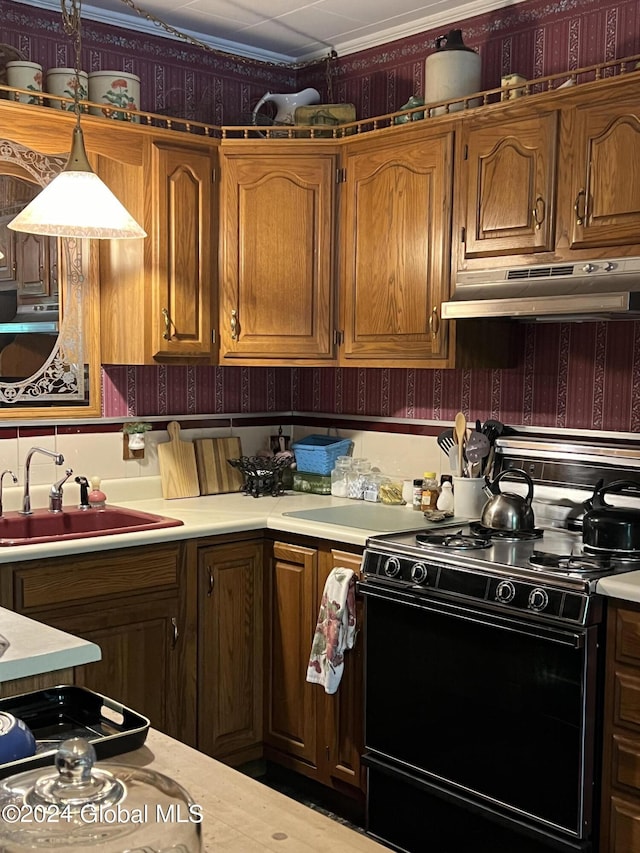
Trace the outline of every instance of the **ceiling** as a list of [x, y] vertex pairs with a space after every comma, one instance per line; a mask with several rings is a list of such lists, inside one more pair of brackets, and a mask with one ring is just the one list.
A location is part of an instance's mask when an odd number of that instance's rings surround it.
[[[273, 0], [133, 0], [136, 6], [189, 35], [193, 35], [213, 47], [243, 56], [286, 63], [296, 63], [324, 57], [333, 49], [340, 56], [455, 22], [496, 9], [515, 5], [525, 0], [433, 0], [423, 3], [412, 0]], [[161, 28], [140, 16], [131, 7], [132, 0], [87, 0], [82, 6], [82, 18], [166, 36]], [[38, 8], [60, 9], [59, 0], [21, 0]]]

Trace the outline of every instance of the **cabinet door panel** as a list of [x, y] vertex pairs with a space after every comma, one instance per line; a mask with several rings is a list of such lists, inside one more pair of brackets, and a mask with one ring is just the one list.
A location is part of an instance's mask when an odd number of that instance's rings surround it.
[[101, 647], [102, 660], [76, 668], [76, 683], [106, 695], [148, 717], [153, 727], [175, 737], [180, 735], [175, 726], [175, 716], [171, 709], [173, 702], [184, 700], [187, 695], [186, 685], [180, 685], [177, 645], [181, 631], [179, 601], [166, 600], [137, 606], [125, 606], [116, 610], [104, 610], [96, 614], [46, 619], [48, 623], [95, 643]]
[[640, 805], [615, 796], [611, 798], [610, 825], [609, 829], [610, 835], [609, 844], [603, 853], [632, 853], [640, 848]]
[[449, 221], [451, 201], [452, 139], [450, 133], [386, 145], [354, 146], [347, 152], [345, 198], [343, 225], [344, 346], [341, 357], [347, 365], [350, 359], [386, 359], [392, 356], [408, 359], [426, 359], [446, 354], [447, 337], [445, 324], [439, 322], [440, 305], [448, 291], [449, 257]]
[[571, 140], [576, 152], [573, 171], [572, 194], [566, 203], [574, 206], [570, 236], [572, 248], [626, 245], [638, 246], [640, 227], [640, 119], [636, 97], [625, 100], [576, 107], [574, 132]]
[[287, 156], [234, 156], [227, 154], [223, 164], [223, 207], [226, 216], [223, 225], [223, 306], [221, 312], [221, 339], [225, 358], [244, 357], [290, 357], [330, 359], [333, 355], [332, 238], [335, 160], [333, 156], [291, 154]]
[[476, 126], [471, 121], [466, 129], [463, 147], [464, 153], [459, 180], [461, 202], [466, 218], [463, 251], [463, 258], [490, 257], [552, 250], [554, 237], [553, 220], [557, 115], [550, 113], [530, 118]]
[[262, 645], [263, 633], [262, 606], [262, 543], [235, 543], [201, 549], [199, 560], [199, 692], [200, 698], [198, 736], [198, 748], [216, 758], [259, 744], [262, 739]]
[[[345, 653], [344, 671], [336, 694], [321, 696], [327, 709], [322, 713], [323, 733], [325, 740], [324, 758], [328, 765], [326, 772], [328, 777], [353, 787], [364, 789], [364, 774], [360, 759], [364, 750], [363, 637], [364, 606], [361, 597], [356, 596], [356, 639], [354, 648]], [[327, 577], [332, 568], [343, 567], [352, 569], [359, 579], [362, 559], [360, 555], [333, 549], [326, 556], [320, 576], [319, 594], [321, 595]]]
[[275, 543], [267, 584], [268, 595], [266, 609], [267, 619], [268, 673], [267, 706], [265, 741], [269, 744], [304, 761], [310, 766], [316, 766], [316, 706], [313, 685], [305, 681], [317, 611], [317, 550]]
[[213, 272], [211, 246], [215, 243], [212, 221], [212, 159], [209, 151], [197, 151], [154, 142], [152, 158], [158, 196], [157, 209], [157, 236], [154, 247], [157, 256], [154, 271], [156, 279], [154, 310], [155, 323], [157, 356], [210, 358], [212, 352], [211, 333], [211, 294]]

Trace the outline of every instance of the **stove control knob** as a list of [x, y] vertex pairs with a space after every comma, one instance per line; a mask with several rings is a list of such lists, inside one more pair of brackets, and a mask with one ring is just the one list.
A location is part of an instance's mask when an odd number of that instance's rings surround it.
[[505, 604], [510, 602], [514, 599], [516, 591], [514, 584], [510, 581], [502, 581], [497, 586], [495, 596], [498, 601]]
[[528, 606], [530, 609], [538, 612], [543, 610], [547, 607], [549, 599], [546, 591], [541, 588], [535, 588], [530, 593], [528, 599]]
[[418, 584], [428, 583], [428, 570], [426, 565], [422, 562], [418, 562], [413, 565], [411, 571], [411, 577], [414, 582]]
[[400, 572], [401, 567], [399, 559], [396, 557], [389, 557], [384, 564], [383, 570], [385, 575], [392, 578], [397, 576]]

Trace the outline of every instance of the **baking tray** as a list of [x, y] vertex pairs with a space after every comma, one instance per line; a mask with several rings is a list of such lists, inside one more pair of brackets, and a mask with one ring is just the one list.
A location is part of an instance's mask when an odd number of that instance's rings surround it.
[[0, 764], [0, 778], [27, 771], [37, 767], [53, 765], [57, 749], [64, 740], [74, 737], [84, 737], [93, 745], [100, 760], [134, 750], [142, 746], [146, 739], [150, 723], [146, 717], [103, 695], [82, 687], [70, 685], [62, 685], [0, 699], [0, 710], [9, 713], [22, 720], [33, 732], [37, 744], [36, 755], [11, 762]]

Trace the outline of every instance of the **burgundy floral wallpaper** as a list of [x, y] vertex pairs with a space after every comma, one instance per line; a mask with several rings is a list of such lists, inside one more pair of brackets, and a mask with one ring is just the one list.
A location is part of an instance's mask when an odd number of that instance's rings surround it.
[[[514, 425], [627, 432], [640, 432], [640, 321], [524, 325], [516, 367], [500, 370], [433, 370], [373, 369], [108, 366], [103, 369], [104, 413], [106, 417], [296, 411], [332, 415], [406, 419], [407, 428], [423, 419], [448, 420], [460, 409], [484, 418], [494, 416]], [[534, 0], [502, 9], [338, 59], [333, 67], [331, 100], [355, 103], [359, 118], [396, 110], [413, 94], [423, 93], [425, 57], [434, 49], [434, 38], [452, 27], [461, 27], [466, 43], [482, 56], [483, 87], [496, 87], [502, 74], [516, 72], [534, 78], [640, 52], [640, 4], [635, 0]], [[88, 71], [110, 68], [133, 72], [142, 78], [141, 108], [218, 124], [242, 124], [264, 91], [293, 91], [314, 84], [327, 98], [326, 65], [296, 70], [209, 52], [179, 42], [83, 21], [83, 63]], [[0, 0], [1, 40], [20, 49], [26, 57], [47, 67], [71, 65], [70, 46], [56, 13]]]
[[640, 433], [640, 321], [599, 322], [523, 325], [517, 364], [511, 369], [452, 370], [356, 368], [124, 367], [104, 367], [104, 409], [109, 416], [284, 412], [308, 413], [377, 418], [399, 418], [417, 422], [424, 420], [453, 420], [458, 409], [483, 419], [496, 418], [513, 425]]

